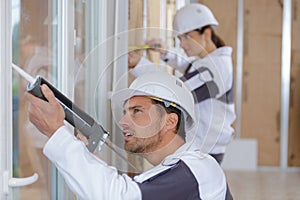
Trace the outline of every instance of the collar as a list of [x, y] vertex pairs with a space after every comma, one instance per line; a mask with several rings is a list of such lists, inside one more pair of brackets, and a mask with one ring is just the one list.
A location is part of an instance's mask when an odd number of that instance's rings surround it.
[[134, 177], [134, 179], [135, 181], [140, 183], [166, 170], [172, 167], [181, 160], [181, 157], [185, 155], [188, 150], [189, 150], [191, 146], [190, 143], [186, 143], [179, 148], [172, 154], [166, 157], [159, 165], [155, 166], [149, 170], [144, 172], [141, 174]]

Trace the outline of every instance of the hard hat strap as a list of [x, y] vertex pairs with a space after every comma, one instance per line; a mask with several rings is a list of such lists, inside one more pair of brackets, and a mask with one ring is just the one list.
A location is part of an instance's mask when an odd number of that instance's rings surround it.
[[151, 97], [151, 99], [159, 101], [164, 103], [165, 107], [167, 107], [167, 108], [171, 106], [177, 108], [178, 106], [173, 102], [168, 101], [157, 97], [149, 96], [150, 99]]

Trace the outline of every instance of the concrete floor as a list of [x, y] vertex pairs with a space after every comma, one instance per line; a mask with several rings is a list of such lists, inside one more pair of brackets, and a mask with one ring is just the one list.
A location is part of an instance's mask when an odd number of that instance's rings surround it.
[[235, 200], [300, 200], [300, 170], [295, 170], [285, 171], [265, 169], [260, 169], [256, 171], [225, 171], [228, 183]]
[[[229, 186], [235, 200], [300, 200], [300, 170], [284, 171], [269, 169], [260, 169], [256, 171], [230, 171], [226, 170], [225, 172]], [[44, 200], [51, 199], [50, 195], [47, 192], [44, 187], [36, 183], [26, 187], [20, 188], [19, 194], [19, 198], [14, 198], [17, 199], [23, 200], [34, 199], [38, 200], [42, 199]]]

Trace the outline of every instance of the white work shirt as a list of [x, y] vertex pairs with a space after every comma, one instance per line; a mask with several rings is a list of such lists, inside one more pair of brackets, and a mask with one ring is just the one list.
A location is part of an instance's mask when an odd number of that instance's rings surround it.
[[[93, 154], [88, 151], [82, 141], [78, 140], [65, 125], [57, 130], [55, 134], [49, 139], [44, 148], [44, 153], [55, 165], [65, 180], [70, 189], [75, 193], [78, 199], [83, 200], [137, 200], [178, 199], [191, 200], [202, 199], [221, 200], [225, 199], [226, 187], [226, 180], [223, 172], [219, 165], [211, 156], [195, 151], [188, 151], [189, 144], [182, 145], [174, 154], [170, 155], [157, 166], [131, 179], [127, 174], [119, 175], [116, 168], [108, 165]], [[184, 198], [180, 197], [184, 194]]]

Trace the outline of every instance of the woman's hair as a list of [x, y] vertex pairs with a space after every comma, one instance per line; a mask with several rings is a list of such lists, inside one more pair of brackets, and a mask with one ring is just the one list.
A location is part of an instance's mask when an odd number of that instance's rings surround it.
[[206, 26], [205, 26], [200, 29], [196, 29], [195, 31], [198, 31], [201, 35], [203, 34], [205, 29], [210, 28], [212, 33], [212, 34], [211, 38], [214, 43], [215, 44], [217, 48], [225, 46], [225, 42], [216, 34], [213, 28], [209, 25], [208, 25]]

